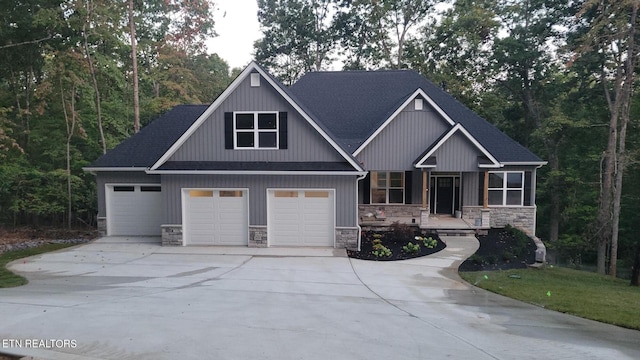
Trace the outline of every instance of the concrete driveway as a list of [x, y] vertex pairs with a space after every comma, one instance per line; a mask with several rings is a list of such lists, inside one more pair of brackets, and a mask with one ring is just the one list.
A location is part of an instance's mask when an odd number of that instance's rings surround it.
[[343, 252], [326, 249], [164, 248], [151, 241], [133, 243], [120, 238], [104, 238], [93, 243], [20, 261], [9, 266], [31, 279], [27, 286], [0, 291], [0, 352], [58, 359], [363, 359], [640, 359], [640, 333], [566, 315], [501, 297], [470, 286], [460, 280], [455, 269], [462, 260], [475, 251], [478, 241], [468, 237], [446, 237], [447, 250], [426, 258], [390, 263], [349, 260]]

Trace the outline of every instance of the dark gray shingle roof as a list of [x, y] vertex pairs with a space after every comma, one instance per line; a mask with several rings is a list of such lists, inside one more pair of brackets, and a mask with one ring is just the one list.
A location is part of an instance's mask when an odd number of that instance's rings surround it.
[[353, 152], [415, 91], [421, 88], [454, 122], [459, 123], [500, 162], [541, 162], [540, 158], [487, 122], [447, 93], [413, 70], [387, 70], [378, 71], [311, 72], [305, 75], [291, 87], [291, 91], [341, 142]]
[[[541, 162], [540, 158], [510, 138], [422, 76], [411, 70], [380, 71], [311, 72], [305, 75], [292, 87], [288, 88], [272, 77], [276, 84], [280, 88], [332, 138], [349, 154], [353, 153], [388, 117], [418, 89], [422, 89], [454, 121], [462, 124], [499, 162]], [[207, 109], [209, 105], [178, 105], [146, 126], [138, 133], [127, 139], [91, 164], [88, 168], [107, 168], [150, 167], [163, 155], [198, 118]]]
[[207, 109], [208, 105], [178, 105], [144, 127], [136, 134], [125, 140], [92, 163], [88, 168], [117, 167], [125, 168], [128, 167], [151, 167], [178, 139], [197, 119], [203, 112]]

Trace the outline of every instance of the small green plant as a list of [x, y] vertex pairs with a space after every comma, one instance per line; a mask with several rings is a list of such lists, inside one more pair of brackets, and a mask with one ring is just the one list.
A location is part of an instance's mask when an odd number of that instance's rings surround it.
[[414, 244], [411, 242], [410, 242], [402, 248], [404, 252], [412, 254], [418, 254], [420, 251], [420, 244], [418, 243]]
[[373, 240], [373, 249], [372, 254], [378, 258], [386, 257], [390, 257], [392, 254], [391, 250], [382, 244], [381, 238], [377, 238]]
[[437, 244], [437, 240], [433, 239], [432, 237], [428, 237], [416, 236], [414, 239], [418, 241], [421, 241], [425, 247], [431, 249], [436, 247], [438, 243]]

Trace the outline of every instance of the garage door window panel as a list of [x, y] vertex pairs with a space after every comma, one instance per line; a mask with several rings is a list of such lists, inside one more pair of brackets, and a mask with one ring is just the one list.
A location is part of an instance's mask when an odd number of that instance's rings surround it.
[[133, 192], [135, 191], [135, 187], [133, 186], [114, 186], [113, 189], [114, 192]]

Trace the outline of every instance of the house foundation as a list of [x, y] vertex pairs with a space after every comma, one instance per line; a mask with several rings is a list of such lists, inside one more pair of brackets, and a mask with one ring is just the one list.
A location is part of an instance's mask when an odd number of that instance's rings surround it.
[[342, 249], [357, 250], [358, 246], [358, 228], [335, 228], [335, 248]]
[[182, 225], [161, 225], [161, 229], [162, 233], [161, 237], [162, 241], [162, 246], [183, 246], [183, 236]]
[[484, 208], [481, 206], [463, 206], [463, 218], [472, 224], [486, 228], [501, 228], [510, 225], [521, 230], [531, 236], [535, 236], [535, 230], [536, 206], [510, 207], [496, 207]]
[[267, 247], [267, 226], [249, 226], [249, 240], [248, 247], [263, 248]]
[[100, 236], [106, 236], [107, 234], [107, 221], [106, 217], [98, 217], [97, 220], [97, 229]]

